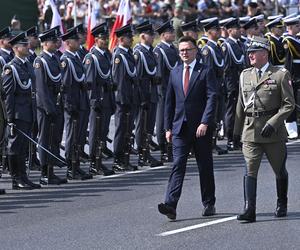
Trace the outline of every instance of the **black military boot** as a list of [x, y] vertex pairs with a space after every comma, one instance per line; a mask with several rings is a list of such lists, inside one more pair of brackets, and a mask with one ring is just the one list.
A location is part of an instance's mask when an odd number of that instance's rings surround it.
[[160, 144], [159, 147], [160, 147], [161, 159], [162, 162], [168, 162], [168, 156], [167, 151], [166, 144]]
[[90, 174], [97, 175], [101, 175], [108, 176], [113, 175], [116, 173], [112, 170], [108, 169], [105, 165], [101, 163], [100, 166], [97, 167], [95, 161], [96, 160], [92, 160], [90, 164], [90, 168], [89, 170]]
[[16, 155], [8, 155], [8, 163], [12, 179], [12, 189], [23, 190], [29, 190], [33, 189], [31, 186], [24, 182], [20, 175], [18, 159]]
[[129, 159], [129, 155], [124, 155], [122, 156], [116, 156], [114, 162], [112, 169], [115, 171], [134, 171], [138, 169], [137, 166], [130, 164]]
[[143, 148], [139, 147], [138, 150], [138, 166], [142, 167], [146, 165], [147, 165], [146, 160], [145, 153]]
[[28, 178], [26, 171], [25, 157], [18, 157], [19, 169], [22, 180], [29, 185], [34, 189], [40, 189], [42, 185], [34, 183], [30, 180]]
[[154, 142], [151, 135], [150, 134], [148, 138], [149, 146], [150, 150], [152, 151], [156, 151], [160, 150], [160, 148], [158, 144]]
[[41, 185], [58, 185], [67, 183], [67, 179], [63, 178], [63, 179], [59, 177], [54, 174], [53, 167], [49, 167], [49, 170], [47, 165], [43, 166], [42, 167], [40, 182]]
[[277, 197], [278, 197], [277, 202], [277, 207], [275, 213], [275, 217], [283, 217], [287, 216], [287, 205], [288, 197], [287, 199], [288, 183], [288, 178], [283, 178], [285, 179], [276, 179]]
[[241, 214], [237, 216], [237, 220], [245, 221], [250, 222], [255, 222], [256, 220], [256, 197], [257, 183], [257, 179], [249, 176], [244, 176], [244, 193], [245, 199], [244, 212]]
[[107, 148], [106, 144], [102, 149], [102, 153], [108, 158], [112, 158], [114, 155], [112, 151], [108, 148]]

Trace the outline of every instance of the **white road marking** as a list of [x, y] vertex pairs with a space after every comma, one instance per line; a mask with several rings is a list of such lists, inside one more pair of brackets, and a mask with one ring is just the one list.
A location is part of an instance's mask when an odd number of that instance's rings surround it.
[[233, 220], [237, 219], [236, 218], [236, 216], [231, 216], [233, 217], [228, 217], [211, 221], [203, 223], [190, 226], [174, 230], [164, 232], [157, 235], [162, 237], [176, 234], [192, 230], [208, 226], [225, 222]]

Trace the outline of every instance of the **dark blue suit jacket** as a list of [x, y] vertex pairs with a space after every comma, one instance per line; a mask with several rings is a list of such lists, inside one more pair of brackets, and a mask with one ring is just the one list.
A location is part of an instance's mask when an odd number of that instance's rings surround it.
[[194, 135], [198, 127], [201, 123], [209, 125], [214, 125], [214, 117], [216, 102], [216, 95], [217, 97], [216, 87], [217, 81], [214, 73], [212, 69], [197, 62], [193, 70], [189, 83], [187, 94], [186, 96], [184, 95], [182, 79], [183, 79], [183, 64], [179, 65], [175, 69], [171, 71], [167, 91], [165, 105], [165, 129], [167, 130], [171, 129], [173, 135], [179, 134], [183, 123], [185, 120]]

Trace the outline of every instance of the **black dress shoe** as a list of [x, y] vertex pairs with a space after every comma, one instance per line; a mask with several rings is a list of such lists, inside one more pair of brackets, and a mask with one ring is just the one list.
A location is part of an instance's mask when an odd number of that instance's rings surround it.
[[151, 151], [156, 151], [160, 150], [160, 146], [151, 139], [149, 141], [149, 147]]
[[171, 220], [176, 220], [176, 209], [164, 203], [162, 203], [158, 205], [158, 210], [161, 214], [165, 215]]
[[40, 184], [36, 184], [31, 181], [26, 177], [28, 176], [23, 176], [22, 178], [24, 182], [30, 186], [34, 189], [40, 189], [41, 187], [41, 185]]
[[59, 180], [55, 179], [48, 178], [48, 176], [41, 176], [40, 180], [40, 184], [43, 185], [59, 185], [61, 184]]
[[216, 210], [214, 205], [208, 205], [204, 207], [202, 214], [202, 216], [212, 216], [216, 214]]
[[81, 176], [81, 180], [85, 180], [92, 179], [93, 177], [93, 175], [89, 173], [87, 173], [78, 167], [76, 170], [77, 173]]
[[0, 195], [2, 195], [6, 193], [5, 189], [0, 189]]
[[22, 180], [22, 178], [14, 178], [12, 181], [12, 189], [15, 190], [32, 190], [33, 188], [33, 187], [29, 185]]
[[154, 168], [159, 166], [163, 166], [163, 162], [161, 161], [159, 161], [153, 157], [153, 156], [149, 154], [147, 157], [146, 162], [150, 167], [150, 168]]
[[72, 171], [73, 170], [69, 169], [67, 171], [67, 179], [70, 180], [81, 180], [81, 175], [75, 171], [74, 176]]
[[102, 147], [102, 152], [107, 158], [111, 158], [115, 155], [113, 153], [109, 148], [105, 147], [103, 149]]
[[251, 222], [255, 222], [256, 220], [256, 213], [254, 209], [247, 209], [243, 212], [245, 213], [240, 214], [237, 216], [237, 220], [242, 221]]

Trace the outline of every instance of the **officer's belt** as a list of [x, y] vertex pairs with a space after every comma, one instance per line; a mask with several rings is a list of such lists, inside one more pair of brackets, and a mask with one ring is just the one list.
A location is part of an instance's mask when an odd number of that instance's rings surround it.
[[293, 63], [300, 64], [300, 59], [293, 59]]
[[272, 109], [274, 110], [264, 111], [260, 111], [246, 112], [246, 116], [249, 117], [257, 117], [255, 118], [264, 116], [275, 115], [278, 111], [278, 109]]

